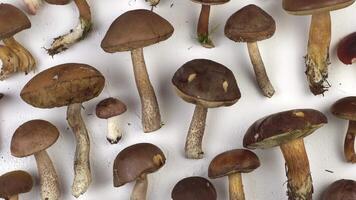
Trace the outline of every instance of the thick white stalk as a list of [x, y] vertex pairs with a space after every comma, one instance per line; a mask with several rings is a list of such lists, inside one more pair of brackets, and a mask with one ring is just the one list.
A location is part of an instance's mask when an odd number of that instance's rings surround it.
[[107, 140], [112, 144], [117, 144], [120, 140], [122, 137], [123, 132], [120, 127], [119, 121], [119, 117], [121, 116], [113, 116], [115, 117], [108, 118], [108, 127]]

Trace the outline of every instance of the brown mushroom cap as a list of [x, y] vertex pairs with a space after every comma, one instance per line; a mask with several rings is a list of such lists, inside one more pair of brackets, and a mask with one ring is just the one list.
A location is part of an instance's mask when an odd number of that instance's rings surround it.
[[9, 172], [0, 176], [0, 198], [8, 199], [12, 196], [20, 194], [29, 192], [32, 188], [33, 187], [33, 183], [32, 176], [26, 172], [18, 170], [19, 171], [15, 171]]
[[333, 104], [331, 108], [331, 112], [336, 116], [343, 119], [349, 120], [356, 121], [356, 97], [352, 96], [348, 97], [347, 97], [340, 99]]
[[318, 12], [331, 11], [341, 9], [351, 5], [356, 0], [312, 0], [314, 1], [306, 0], [297, 0], [299, 1], [291, 0], [283, 0], [283, 7], [288, 13], [296, 15], [311, 15]]
[[53, 145], [57, 140], [59, 136], [59, 131], [54, 125], [47, 121], [41, 120], [32, 120], [23, 124], [17, 128], [12, 138], [11, 143], [11, 154], [16, 157], [25, 157], [29, 156], [46, 149]]
[[31, 27], [31, 23], [28, 18], [21, 10], [10, 4], [7, 4], [3, 3], [1, 4], [0, 5], [0, 40], [11, 37], [17, 33], [23, 30], [27, 29]]
[[152, 144], [146, 143], [140, 143], [128, 147], [121, 151], [117, 156], [114, 163], [113, 173], [114, 179], [114, 187], [119, 187], [127, 183], [134, 181], [141, 176], [145, 174], [153, 173], [159, 169], [164, 165], [166, 160], [165, 156], [161, 150], [156, 146]]
[[205, 5], [217, 5], [224, 4], [230, 1], [231, 0], [190, 0], [193, 2]]
[[265, 117], [257, 121], [253, 124], [249, 128], [246, 133], [243, 140], [243, 146], [249, 148], [269, 148], [283, 144], [295, 139], [303, 138], [313, 133], [317, 129], [327, 123], [327, 119], [325, 115], [317, 110], [309, 109], [296, 109], [273, 114]]
[[355, 32], [348, 35], [341, 40], [338, 45], [337, 51], [337, 55], [340, 61], [347, 65], [351, 65], [352, 63], [356, 62], [356, 32]]
[[199, 104], [209, 108], [224, 106], [230, 106], [237, 102], [240, 99], [241, 95], [233, 73], [223, 65], [213, 61], [205, 59], [197, 59], [188, 62], [178, 69], [172, 78], [172, 82], [179, 96], [189, 103]]
[[96, 114], [98, 118], [106, 119], [120, 115], [125, 112], [126, 112], [127, 108], [125, 104], [121, 101], [119, 99], [113, 98], [112, 97], [103, 100], [97, 104], [96, 109]]
[[109, 53], [128, 51], [144, 47], [163, 41], [167, 39], [173, 34], [174, 30], [173, 26], [166, 20], [160, 16], [155, 13], [148, 10], [139, 9], [126, 12], [120, 16], [112, 23], [103, 40], [102, 41], [101, 46], [103, 50]]
[[344, 180], [339, 180], [333, 183], [324, 191], [322, 195], [321, 200], [355, 200], [356, 198], [356, 182], [352, 180], [346, 180], [342, 179]]
[[45, 0], [47, 3], [57, 5], [64, 5], [68, 4], [71, 0]]
[[171, 195], [172, 200], [216, 200], [217, 198], [217, 194], [214, 186], [211, 182], [204, 178], [200, 177], [189, 177], [183, 179], [176, 184], [173, 189]]
[[44, 108], [48, 108], [66, 106], [75, 103], [81, 103], [89, 100], [99, 95], [104, 87], [105, 79], [103, 75], [97, 70], [89, 65], [74, 63], [69, 63], [56, 66], [43, 71], [31, 79], [22, 90], [20, 95], [23, 100], [34, 107]]

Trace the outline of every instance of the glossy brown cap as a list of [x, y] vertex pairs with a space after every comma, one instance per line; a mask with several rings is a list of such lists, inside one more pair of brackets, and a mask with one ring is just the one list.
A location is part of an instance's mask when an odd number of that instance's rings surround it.
[[68, 4], [71, 0], [45, 0], [47, 3], [57, 5], [64, 5]]
[[19, 171], [15, 171], [9, 172], [0, 176], [0, 198], [2, 198], [7, 199], [11, 197], [22, 193], [26, 193], [32, 190], [33, 184], [32, 176], [26, 172], [18, 170]]
[[338, 45], [337, 54], [338, 57], [340, 61], [347, 65], [351, 65], [352, 63], [356, 62], [356, 32], [349, 35], [342, 39]]
[[297, 0], [299, 1], [293, 0], [283, 0], [283, 8], [289, 13], [295, 15], [311, 15], [315, 13], [336, 10], [344, 8], [353, 4], [355, 0], [303, 0]]
[[173, 26], [166, 20], [160, 16], [153, 12], [148, 10], [139, 9], [126, 12], [120, 16], [112, 23], [103, 40], [102, 41], [101, 46], [103, 50], [109, 53], [128, 51], [144, 47], [163, 41], [167, 39], [173, 34], [174, 30]]
[[217, 198], [217, 194], [214, 186], [211, 182], [204, 178], [200, 177], [189, 177], [183, 179], [176, 184], [173, 189], [171, 193], [171, 196], [172, 200], [216, 200]]
[[295, 109], [274, 114], [270, 115], [259, 120], [250, 126], [245, 135], [243, 141], [243, 145], [244, 147], [253, 149], [258, 148], [270, 148], [282, 144], [287, 143], [292, 140], [305, 137], [313, 133], [317, 129], [321, 127], [327, 123], [327, 119], [325, 115], [317, 110], [309, 109]]
[[32, 120], [23, 124], [17, 128], [12, 138], [11, 143], [11, 154], [16, 157], [25, 157], [29, 156], [46, 149], [53, 145], [57, 140], [59, 136], [59, 131], [54, 125], [47, 121], [41, 120]]
[[176, 71], [172, 79], [172, 82], [178, 95], [184, 100], [190, 103], [202, 105], [203, 106], [209, 108], [224, 106], [230, 106], [236, 103], [240, 99], [241, 95], [237, 83], [233, 74], [228, 68], [223, 65], [213, 61], [205, 59], [196, 59], [186, 63]]
[[344, 180], [339, 180], [333, 183], [324, 191], [322, 195], [321, 200], [355, 200], [356, 198], [356, 182], [352, 180], [346, 180], [342, 179]]
[[21, 31], [27, 29], [31, 27], [31, 23], [26, 15], [21, 10], [10, 4], [1, 3], [0, 6], [0, 40], [11, 37]]
[[225, 27], [225, 35], [230, 39], [236, 42], [255, 42], [267, 39], [273, 36], [275, 32], [276, 28], [276, 24], [273, 18], [267, 13], [256, 5], [249, 5], [244, 7], [232, 15], [227, 21]]
[[340, 99], [333, 104], [331, 108], [331, 112], [336, 116], [343, 119], [349, 120], [356, 121], [356, 97], [354, 96], [349, 96], [351, 97], [347, 97]]
[[105, 82], [104, 76], [96, 69], [88, 65], [75, 63], [69, 63], [56, 66], [43, 71], [30, 80], [21, 91], [21, 98], [27, 103], [35, 107], [42, 108], [49, 108], [65, 106], [75, 103], [81, 103], [89, 100], [99, 95], [103, 89]]
[[141, 176], [147, 174], [152, 173], [160, 169], [164, 165], [166, 160], [165, 156], [161, 150], [156, 146], [152, 144], [146, 143], [140, 143], [128, 147], [121, 151], [117, 156], [114, 163], [113, 173], [114, 181], [114, 187], [119, 187], [127, 183], [134, 181]]
[[190, 0], [193, 2], [198, 3], [204, 5], [217, 5], [224, 4], [230, 1], [231, 0]]
[[96, 114], [98, 118], [106, 119], [120, 115], [125, 112], [126, 112], [127, 108], [125, 104], [121, 101], [119, 99], [113, 98], [112, 97], [103, 100], [97, 104], [96, 109]]

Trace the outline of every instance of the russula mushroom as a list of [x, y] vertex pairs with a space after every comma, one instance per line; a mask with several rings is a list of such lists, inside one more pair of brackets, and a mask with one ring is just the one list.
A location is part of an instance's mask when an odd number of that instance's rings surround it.
[[187, 158], [194, 159], [201, 159], [203, 156], [202, 143], [205, 127], [205, 125], [208, 108], [213, 108], [233, 105], [240, 99], [241, 95], [234, 76], [230, 70], [221, 64], [207, 59], [196, 59], [186, 63], [176, 71], [172, 79], [173, 84], [177, 94], [179, 96], [185, 101], [196, 105], [186, 140], [185, 149], [185, 154]]
[[21, 91], [21, 98], [27, 103], [38, 108], [49, 108], [67, 106], [67, 120], [76, 138], [76, 149], [74, 165], [74, 171], [75, 175], [72, 187], [72, 194], [77, 197], [86, 192], [91, 182], [90, 161], [90, 143], [88, 133], [84, 122], [81, 116], [82, 103], [86, 102], [99, 95], [103, 89], [105, 82], [103, 75], [97, 70], [95, 68], [85, 64], [73, 63], [69, 63], [56, 66], [43, 71], [30, 80]]
[[356, 32], [349, 35], [342, 39], [338, 45], [337, 54], [338, 57], [340, 61], [347, 65], [350, 65], [356, 62]]
[[311, 200], [313, 191], [312, 179], [310, 169], [307, 153], [305, 149], [303, 138], [313, 133], [313, 132], [327, 123], [327, 119], [325, 115], [316, 110], [310, 109], [296, 109], [273, 114], [265, 117], [257, 121], [249, 127], [244, 137], [243, 142], [244, 147], [252, 149], [264, 149], [279, 146], [286, 162], [287, 187], [287, 194], [290, 200]]
[[148, 179], [148, 174], [153, 173], [159, 170], [165, 163], [166, 159], [164, 154], [161, 149], [156, 146], [152, 144], [146, 143], [140, 143], [128, 147], [123, 150], [119, 153], [115, 159], [114, 163], [113, 172], [113, 179], [114, 187], [120, 187], [126, 184], [131, 182], [136, 181], [134, 188], [131, 195], [131, 200], [145, 200], [147, 195]]
[[321, 200], [352, 200], [356, 199], [356, 182], [352, 180], [351, 180], [341, 179], [343, 180], [339, 180], [333, 183], [322, 193]]
[[208, 180], [202, 177], [188, 177], [179, 181], [174, 187], [171, 193], [171, 196], [172, 200], [216, 200], [217, 198], [217, 193], [213, 184]]
[[98, 103], [96, 107], [96, 116], [99, 118], [108, 120], [108, 128], [107, 139], [111, 144], [115, 144], [119, 142], [122, 137], [122, 131], [120, 128], [119, 123], [119, 119], [120, 115], [126, 112], [127, 108], [125, 104], [121, 101], [119, 99], [113, 98], [112, 97], [103, 100]]
[[273, 18], [267, 13], [256, 5], [249, 5], [244, 7], [232, 15], [227, 21], [225, 27], [225, 35], [230, 39], [236, 42], [246, 42], [250, 58], [255, 74], [256, 79], [259, 86], [263, 93], [267, 97], [272, 97], [275, 91], [269, 79], [262, 59], [259, 50], [257, 42], [263, 40], [267, 39], [273, 36], [275, 32], [276, 28], [276, 24]]
[[229, 180], [229, 194], [230, 200], [244, 200], [245, 196], [243, 188], [241, 173], [247, 173], [251, 172], [260, 166], [260, 161], [256, 154], [248, 150], [242, 149], [236, 149], [234, 150], [227, 151], [216, 156], [211, 162], [209, 166], [208, 174], [209, 178], [214, 179], [227, 176]]
[[327, 81], [328, 73], [328, 65], [330, 64], [329, 53], [331, 34], [331, 21], [330, 12], [336, 10], [344, 8], [352, 4], [355, 0], [332, 0], [334, 1], [320, 0], [316, 1], [302, 0], [297, 1], [293, 0], [283, 0], [283, 7], [289, 14], [298, 15], [312, 15], [311, 23], [309, 33], [309, 37], [307, 55], [305, 56], [306, 74], [311, 92], [315, 95], [323, 94], [330, 86]]
[[18, 200], [19, 198], [19, 194], [30, 192], [33, 186], [33, 183], [32, 176], [26, 172], [24, 171], [19, 170], [15, 171], [9, 172], [0, 176], [0, 198], [4, 198], [6, 200]]
[[15, 40], [14, 35], [15, 35], [23, 30], [31, 28], [31, 23], [25, 14], [19, 9], [9, 4], [2, 3], [0, 6], [0, 40], [2, 40], [5, 46], [0, 45], [0, 58], [3, 65], [0, 74], [0, 80], [3, 80], [12, 74], [16, 72], [25, 72], [25, 74], [29, 73], [30, 71], [34, 70], [36, 63], [33, 57], [29, 51], [23, 47], [20, 43]]
[[141, 99], [142, 115], [142, 123], [144, 132], [152, 132], [159, 129], [162, 126], [161, 117], [158, 104], [154, 90], [148, 76], [143, 53], [143, 48], [168, 39], [173, 34], [174, 28], [168, 21], [153, 12], [146, 10], [133, 10], [125, 13], [118, 17], [111, 25], [102, 41], [101, 46], [104, 51], [110, 53], [130, 51], [132, 60], [136, 85]]
[[57, 174], [50, 158], [46, 151], [46, 150], [56, 142], [59, 136], [59, 131], [54, 125], [47, 121], [41, 120], [32, 120], [23, 124], [17, 128], [12, 138], [11, 143], [11, 154], [16, 157], [20, 158], [29, 156], [34, 155], [37, 164], [38, 172], [40, 177], [41, 195], [41, 200], [56, 200], [60, 198], [60, 192]]

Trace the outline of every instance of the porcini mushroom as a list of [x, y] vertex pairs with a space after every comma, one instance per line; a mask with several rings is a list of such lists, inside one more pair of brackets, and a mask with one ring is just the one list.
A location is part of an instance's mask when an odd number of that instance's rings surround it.
[[338, 45], [337, 54], [338, 57], [340, 61], [347, 65], [350, 65], [356, 62], [356, 32], [349, 35], [342, 39]]
[[322, 194], [321, 200], [352, 200], [356, 199], [356, 182], [352, 180], [341, 179], [343, 180], [339, 180], [331, 184]]
[[147, 195], [148, 179], [148, 174], [153, 173], [160, 169], [165, 163], [166, 159], [164, 153], [156, 146], [152, 144], [146, 143], [140, 143], [128, 147], [123, 150], [119, 153], [115, 159], [113, 170], [113, 179], [114, 187], [120, 187], [130, 182], [136, 181], [134, 188], [131, 195], [131, 200], [145, 200]]
[[122, 137], [122, 131], [119, 126], [119, 117], [122, 113], [126, 112], [127, 108], [125, 104], [121, 101], [119, 99], [113, 98], [112, 97], [103, 100], [97, 104], [96, 109], [96, 115], [98, 118], [107, 119], [108, 121], [108, 128], [107, 139], [111, 144], [115, 144], [119, 142]]
[[29, 156], [34, 155], [36, 160], [38, 171], [40, 177], [41, 195], [41, 200], [56, 200], [60, 198], [60, 192], [57, 174], [50, 158], [46, 151], [46, 150], [56, 142], [59, 136], [59, 131], [54, 125], [47, 121], [41, 120], [32, 120], [23, 124], [17, 128], [12, 138], [11, 143], [11, 154], [16, 157], [20, 158]]
[[172, 200], [216, 200], [217, 198], [217, 194], [214, 185], [208, 180], [202, 177], [188, 177], [179, 181], [174, 187], [171, 193], [171, 196]]
[[38, 108], [49, 108], [67, 106], [67, 120], [76, 138], [76, 149], [74, 165], [74, 171], [75, 175], [72, 187], [72, 194], [77, 197], [86, 192], [91, 182], [90, 161], [90, 143], [88, 133], [84, 122], [81, 116], [82, 103], [90, 100], [100, 94], [103, 89], [105, 82], [103, 75], [97, 70], [95, 68], [85, 64], [73, 63], [69, 63], [56, 66], [43, 71], [30, 80], [21, 91], [21, 98], [27, 103]]
[[311, 200], [313, 191], [312, 179], [310, 169], [307, 153], [305, 149], [303, 138], [313, 133], [313, 132], [327, 123], [327, 119], [325, 115], [316, 110], [310, 109], [296, 109], [273, 114], [265, 117], [257, 121], [249, 127], [244, 137], [243, 142], [244, 147], [252, 149], [264, 149], [279, 146], [283, 154], [286, 163], [287, 187], [287, 194], [290, 200]]
[[256, 154], [248, 150], [242, 149], [237, 149], [233, 150], [227, 151], [216, 156], [211, 162], [209, 166], [208, 174], [209, 178], [215, 179], [218, 178], [228, 176], [229, 182], [229, 194], [230, 200], [245, 200], [245, 196], [243, 188], [241, 173], [247, 173], [251, 172], [260, 166], [260, 162]]
[[176, 93], [185, 101], [196, 105], [193, 117], [191, 122], [186, 140], [185, 149], [185, 154], [187, 158], [194, 159], [201, 159], [203, 156], [202, 143], [205, 127], [205, 125], [208, 108], [213, 108], [225, 106], [230, 106], [236, 103], [240, 99], [241, 95], [234, 76], [230, 70], [221, 64], [207, 59], [196, 59], [186, 63], [176, 71], [172, 79], [172, 80]]
[[16, 171], [9, 172], [0, 176], [0, 198], [4, 198], [6, 200], [18, 200], [19, 198], [19, 194], [26, 193], [32, 190], [33, 184], [32, 176], [26, 172], [24, 171], [18, 170]]
[[267, 97], [272, 97], [275, 91], [269, 79], [263, 62], [260, 54], [257, 42], [263, 40], [267, 39], [273, 36], [276, 29], [276, 25], [274, 19], [267, 13], [259, 7], [255, 5], [249, 5], [244, 7], [232, 15], [227, 21], [225, 27], [225, 35], [230, 39], [236, 42], [246, 42], [247, 44], [248, 50], [255, 74], [256, 79], [259, 86], [263, 93]]
[[141, 99], [142, 113], [142, 123], [144, 132], [151, 132], [159, 129], [162, 125], [160, 112], [156, 96], [148, 75], [143, 54], [143, 48], [167, 39], [173, 34], [174, 29], [170, 23], [160, 16], [148, 10], [133, 10], [125, 13], [120, 16], [112, 23], [103, 40], [102, 41], [101, 46], [103, 50], [109, 53], [121, 52], [126, 51], [130, 51], [132, 60], [136, 85]]

